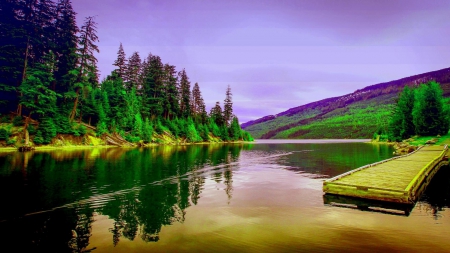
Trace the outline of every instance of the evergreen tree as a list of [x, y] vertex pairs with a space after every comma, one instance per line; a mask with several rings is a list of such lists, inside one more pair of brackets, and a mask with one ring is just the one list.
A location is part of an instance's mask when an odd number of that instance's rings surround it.
[[142, 140], [145, 142], [151, 142], [152, 140], [153, 128], [152, 123], [148, 120], [150, 119], [146, 118], [144, 124], [143, 129], [143, 133]]
[[226, 97], [224, 101], [224, 108], [223, 115], [224, 125], [225, 123], [228, 127], [230, 125], [232, 114], [233, 116], [233, 110], [232, 106], [233, 106], [232, 102], [232, 98], [231, 87], [228, 85], [226, 92]]
[[402, 131], [403, 114], [402, 113], [399, 109], [398, 107], [395, 107], [389, 121], [388, 128], [388, 139], [391, 141], [401, 141], [402, 139], [401, 135]]
[[414, 91], [407, 86], [406, 85], [400, 96], [393, 114], [389, 122], [389, 139], [393, 141], [399, 141], [408, 138], [413, 135], [415, 132], [413, 119], [412, 112], [414, 104]]
[[165, 99], [164, 85], [163, 81], [164, 75], [163, 65], [159, 56], [150, 55], [147, 59], [147, 65], [145, 71], [145, 77], [143, 85], [143, 112], [144, 116], [153, 118], [160, 117], [163, 113], [163, 106]]
[[442, 135], [447, 134], [449, 127], [449, 118], [446, 112], [444, 105], [442, 94], [442, 90], [439, 84], [433, 81], [423, 84], [415, 91], [415, 101], [413, 111], [413, 119], [415, 127], [416, 133], [420, 135], [435, 135], [439, 134]]
[[56, 135], [56, 128], [53, 119], [50, 117], [46, 116], [42, 118], [41, 122], [37, 131], [35, 139], [33, 141], [37, 144], [47, 144], [51, 143], [52, 137], [53, 139]]
[[127, 109], [126, 96], [126, 92], [121, 78], [119, 78], [117, 72], [114, 71], [111, 75], [106, 78], [101, 84], [101, 90], [106, 92], [108, 98], [109, 106], [109, 112], [107, 112], [107, 117], [116, 123], [115, 127], [116, 129], [110, 129], [115, 132], [117, 128], [121, 129], [127, 125], [124, 122], [124, 118], [126, 118], [128, 107]]
[[210, 114], [210, 118], [214, 121], [216, 125], [220, 127], [225, 124], [221, 107], [219, 102], [217, 101], [215, 106], [212, 108], [211, 109]]
[[53, 74], [55, 63], [54, 55], [50, 52], [44, 59], [44, 63], [38, 63], [35, 68], [30, 68], [27, 78], [24, 81], [19, 88], [19, 90], [22, 94], [20, 101], [20, 104], [24, 106], [29, 112], [29, 115], [25, 124], [25, 130], [28, 125], [28, 119], [34, 112], [42, 116], [52, 117], [56, 111], [56, 101], [57, 95], [49, 86], [54, 79]]
[[59, 0], [56, 9], [57, 16], [56, 16], [54, 41], [55, 45], [56, 59], [57, 61], [55, 73], [55, 87], [52, 89], [61, 94], [69, 91], [70, 87], [70, 82], [74, 80], [73, 72], [76, 67], [77, 56], [76, 52], [78, 39], [76, 35], [78, 28], [76, 24], [76, 14], [74, 11], [70, 0]]
[[205, 105], [198, 83], [195, 83], [193, 89], [192, 88], [191, 105], [192, 115], [197, 122], [206, 123], [206, 117], [207, 117]]
[[183, 70], [179, 72], [180, 84], [180, 92], [179, 90], [180, 98], [180, 108], [181, 116], [185, 118], [189, 117], [191, 113], [190, 104], [190, 83], [185, 70], [184, 68]]
[[229, 128], [229, 136], [231, 140], [236, 141], [242, 138], [241, 133], [241, 128], [239, 124], [238, 118], [235, 116], [233, 116], [233, 118]]
[[134, 117], [135, 120], [133, 128], [133, 135], [135, 136], [142, 137], [143, 135], [143, 123], [144, 123], [140, 114], [141, 113], [136, 113]]
[[125, 53], [123, 48], [122, 43], [120, 43], [119, 50], [117, 54], [117, 58], [114, 63], [113, 65], [119, 68], [117, 70], [116, 72], [119, 78], [120, 77], [125, 82], [129, 81], [124, 78], [126, 78], [127, 70], [127, 61]]
[[132, 90], [131, 89], [135, 88], [137, 90], [141, 89], [140, 88], [140, 83], [141, 63], [141, 59], [138, 52], [134, 52], [130, 58], [128, 60], [128, 64], [126, 68], [126, 75], [125, 80], [127, 80], [125, 84], [126, 88], [128, 92]]
[[72, 88], [74, 91], [69, 96], [74, 98], [74, 105], [72, 111], [70, 115], [71, 122], [75, 117], [78, 104], [79, 100], [80, 92], [84, 87], [89, 86], [91, 87], [95, 85], [88, 83], [89, 79], [92, 79], [92, 75], [97, 75], [97, 73], [91, 74], [96, 71], [96, 64], [97, 60], [93, 53], [95, 52], [99, 53], [98, 46], [93, 43], [98, 42], [98, 38], [96, 34], [96, 28], [97, 24], [94, 19], [94, 17], [87, 17], [84, 24], [81, 28], [79, 40], [80, 49], [77, 49], [78, 55], [78, 63], [76, 71], [77, 80], [73, 83]]
[[178, 98], [179, 96], [177, 84], [178, 84], [178, 78], [176, 77], [176, 73], [175, 66], [170, 65], [165, 63], [164, 67], [165, 81], [164, 88], [165, 86], [166, 99], [164, 103], [165, 118], [172, 119], [178, 115], [180, 115], [180, 106]]

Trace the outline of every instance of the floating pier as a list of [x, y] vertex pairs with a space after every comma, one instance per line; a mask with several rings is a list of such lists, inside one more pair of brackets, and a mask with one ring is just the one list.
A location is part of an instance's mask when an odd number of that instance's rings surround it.
[[440, 167], [449, 163], [447, 155], [448, 145], [443, 146], [424, 146], [409, 154], [385, 160], [364, 166], [329, 179], [323, 182], [323, 190], [326, 194], [330, 194], [382, 201], [409, 204], [415, 203]]

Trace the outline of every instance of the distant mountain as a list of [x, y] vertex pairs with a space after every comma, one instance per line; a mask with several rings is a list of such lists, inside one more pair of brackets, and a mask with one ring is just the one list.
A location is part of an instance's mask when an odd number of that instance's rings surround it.
[[407, 85], [412, 87], [429, 81], [434, 80], [440, 83], [443, 89], [445, 97], [450, 97], [450, 68], [447, 68], [435, 71], [412, 76], [389, 82], [372, 85], [343, 96], [329, 98], [292, 108], [286, 111], [273, 115], [266, 116], [259, 119], [247, 122], [242, 124], [242, 128], [251, 133], [254, 138], [269, 139], [300, 138], [298, 139], [333, 138], [371, 138], [374, 132], [378, 130], [379, 126], [386, 128], [388, 119], [399, 93], [403, 90], [404, 86]]

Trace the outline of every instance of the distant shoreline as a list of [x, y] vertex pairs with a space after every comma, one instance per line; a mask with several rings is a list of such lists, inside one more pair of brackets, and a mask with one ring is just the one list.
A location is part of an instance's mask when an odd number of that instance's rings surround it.
[[337, 143], [370, 143], [372, 139], [255, 139], [254, 144], [318, 144]]
[[[62, 146], [58, 146], [46, 145], [34, 147], [35, 149], [31, 151], [44, 151], [65, 150], [63, 151], [74, 150], [88, 149], [99, 148], [125, 148], [127, 149], [144, 148], [160, 146], [178, 146], [199, 145], [222, 144], [253, 144], [256, 142], [242, 141], [233, 141], [231, 142], [209, 142], [187, 143], [176, 143], [172, 144], [168, 143], [156, 144], [158, 143], [151, 143], [144, 146], [125, 146], [103, 145], [80, 145]], [[13, 152], [20, 152], [17, 147], [0, 147], [0, 153]], [[30, 152], [29, 150], [25, 152]]]

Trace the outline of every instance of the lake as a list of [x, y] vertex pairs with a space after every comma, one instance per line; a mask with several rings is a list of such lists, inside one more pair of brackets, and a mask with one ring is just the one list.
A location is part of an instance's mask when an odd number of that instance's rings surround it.
[[378, 208], [368, 208], [363, 204], [346, 199], [338, 200], [323, 195], [322, 186], [323, 180], [367, 164], [393, 157], [393, 149], [387, 145], [366, 143], [356, 140], [260, 140], [250, 144], [220, 144], [177, 146], [161, 146], [139, 149], [111, 148], [0, 153], [0, 226], [2, 247], [12, 247], [14, 252], [235, 252], [424, 252], [450, 252], [450, 168], [444, 167], [439, 171], [418, 203], [407, 210], [378, 203]]

